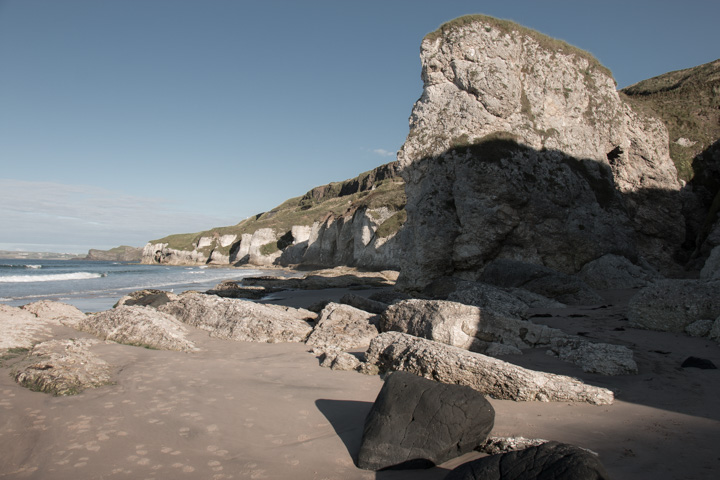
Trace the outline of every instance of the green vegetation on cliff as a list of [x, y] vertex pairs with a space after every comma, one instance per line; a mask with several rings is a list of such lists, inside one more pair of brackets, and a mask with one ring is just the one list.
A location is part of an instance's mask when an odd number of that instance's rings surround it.
[[[279, 233], [288, 232], [294, 226], [309, 226], [333, 217], [347, 216], [362, 208], [373, 209], [385, 207], [392, 211], [403, 211], [406, 200], [404, 189], [404, 183], [397, 173], [397, 165], [393, 162], [342, 182], [335, 182], [313, 189], [302, 196], [292, 198], [269, 211], [255, 215], [235, 225], [215, 228], [203, 232], [171, 235], [157, 240], [150, 240], [152, 244], [167, 243], [170, 249], [193, 251], [202, 237], [219, 237], [225, 235], [237, 235], [238, 242], [243, 234], [251, 234], [262, 228], [270, 228]], [[403, 222], [404, 216], [394, 215], [384, 223], [391, 222], [387, 226], [383, 223], [383, 236], [388, 236], [398, 231]], [[264, 248], [266, 255], [279, 248], [274, 242]], [[221, 253], [228, 254], [231, 246], [215, 248]]]
[[476, 23], [483, 23], [489, 26], [490, 29], [495, 28], [505, 34], [509, 34], [514, 31], [525, 35], [533, 39], [544, 48], [552, 51], [572, 54], [585, 59], [589, 62], [590, 66], [613, 78], [611, 71], [600, 63], [591, 53], [569, 44], [562, 40], [553, 38], [534, 30], [509, 20], [500, 19], [480, 14], [472, 14], [459, 17], [443, 24], [436, 30], [426, 35], [424, 40], [432, 41], [454, 30]]
[[648, 110], [663, 120], [668, 129], [670, 137], [670, 154], [677, 168], [679, 178], [689, 181], [700, 172], [696, 171], [697, 166], [693, 165], [693, 159], [711, 146], [720, 136], [720, 59], [712, 62], [692, 68], [671, 72], [640, 82], [621, 90], [625, 97], [634, 107]]

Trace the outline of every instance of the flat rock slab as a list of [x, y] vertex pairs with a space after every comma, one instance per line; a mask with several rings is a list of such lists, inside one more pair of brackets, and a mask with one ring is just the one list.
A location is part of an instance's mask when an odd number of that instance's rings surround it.
[[607, 389], [588, 385], [577, 379], [565, 376], [530, 370], [497, 359], [444, 344], [398, 332], [387, 332], [380, 335], [373, 340], [367, 352], [367, 362], [377, 365], [381, 371], [405, 371], [437, 381], [450, 384], [465, 385], [494, 398], [521, 401], [560, 401], [585, 402], [596, 405], [612, 404], [614, 400], [614, 393]]
[[309, 310], [273, 305], [268, 305], [240, 299], [234, 299], [196, 293], [181, 294], [177, 300], [161, 306], [158, 310], [170, 314], [182, 322], [208, 331], [212, 336], [231, 340], [269, 343], [290, 342], [305, 342], [313, 327], [307, 321], [314, 321], [317, 315]]
[[194, 343], [186, 338], [187, 328], [171, 315], [158, 311], [151, 307], [135, 306], [122, 306], [95, 315], [89, 316], [77, 324], [77, 329], [97, 336], [102, 339], [124, 344], [164, 350], [189, 351], [196, 350]]
[[48, 300], [41, 300], [21, 306], [20, 308], [31, 313], [41, 320], [54, 324], [61, 324], [72, 327], [87, 316], [87, 315], [74, 306], [60, 302]]
[[361, 446], [358, 456], [358, 467], [370, 470], [428, 468], [471, 451], [483, 443], [494, 426], [495, 411], [483, 395], [468, 387], [440, 383], [405, 372], [394, 372], [388, 376], [366, 419]]
[[556, 480], [598, 480], [609, 479], [607, 472], [596, 456], [588, 451], [571, 445], [555, 442], [548, 442], [543, 444], [517, 451], [485, 457], [464, 464], [454, 469], [446, 476], [444, 480], [535, 480], [539, 479]]
[[73, 306], [62, 303], [44, 300], [25, 305], [21, 307], [16, 307], [0, 304], [0, 353], [9, 349], [28, 349], [37, 343], [52, 338], [52, 327], [62, 325], [74, 326], [78, 321], [85, 318], [85, 314]]

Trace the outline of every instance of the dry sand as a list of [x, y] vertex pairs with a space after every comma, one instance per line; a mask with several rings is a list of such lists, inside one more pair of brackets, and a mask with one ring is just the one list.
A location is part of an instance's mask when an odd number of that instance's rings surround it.
[[[481, 455], [474, 453], [430, 470], [374, 473], [357, 469], [352, 461], [358, 450], [365, 416], [382, 385], [380, 378], [322, 368], [303, 344], [254, 344], [209, 338], [205, 332], [194, 329], [190, 337], [203, 350], [198, 353], [166, 352], [102, 342], [93, 348], [102, 358], [116, 366], [117, 383], [69, 397], [54, 397], [22, 388], [9, 377], [7, 368], [0, 368], [0, 478], [65, 479], [228, 479], [232, 478], [363, 479], [442, 479], [451, 467]], [[720, 366], [720, 349], [716, 343], [680, 335], [629, 329], [623, 311], [629, 292], [606, 292], [609, 308], [588, 307], [545, 311], [555, 316], [532, 319], [575, 334], [583, 331], [587, 338], [624, 344], [634, 349], [641, 373], [633, 376], [607, 377], [583, 373], [579, 368], [560, 361], [541, 350], [503, 359], [528, 367], [580, 377], [586, 382], [614, 389], [617, 403], [603, 407], [565, 403], [524, 403], [490, 400], [497, 413], [493, 435], [537, 437], [571, 443], [596, 451], [613, 479], [715, 479], [720, 469], [720, 370], [681, 369], [679, 364], [690, 355], [705, 357]], [[321, 298], [337, 299], [348, 290], [333, 289], [325, 291], [287, 292], [276, 295], [274, 302], [304, 307]], [[61, 326], [54, 327], [56, 336], [84, 337], [88, 336]]]

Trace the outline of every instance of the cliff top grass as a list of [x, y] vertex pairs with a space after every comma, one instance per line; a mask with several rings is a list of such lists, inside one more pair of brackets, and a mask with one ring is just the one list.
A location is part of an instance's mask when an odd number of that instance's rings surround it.
[[[695, 175], [693, 159], [720, 138], [720, 59], [709, 63], [691, 68], [671, 72], [639, 82], [620, 91], [634, 108], [649, 109], [652, 114], [662, 119], [668, 129], [670, 137], [670, 154], [678, 171], [678, 177], [689, 182]], [[691, 142], [685, 146], [676, 142], [681, 137]]]
[[449, 21], [443, 24], [436, 30], [427, 34], [424, 38], [424, 40], [432, 41], [443, 36], [450, 32], [475, 23], [482, 23], [499, 30], [505, 34], [511, 34], [515, 32], [525, 35], [535, 40], [544, 48], [551, 51], [561, 52], [575, 55], [587, 60], [590, 65], [611, 78], [614, 78], [611, 71], [603, 65], [589, 52], [574, 46], [562, 40], [553, 38], [537, 31], [519, 24], [510, 20], [501, 19], [481, 14], [469, 14]]
[[[366, 179], [372, 171], [364, 173], [353, 179], [342, 182], [334, 182], [314, 189], [302, 196], [291, 198], [269, 211], [258, 214], [235, 225], [215, 228], [202, 232], [171, 235], [160, 239], [150, 241], [150, 243], [167, 243], [169, 248], [179, 250], [192, 250], [202, 237], [218, 237], [224, 235], [237, 235], [239, 240], [242, 234], [251, 234], [262, 228], [271, 228], [281, 234], [288, 231], [294, 226], [309, 226], [330, 217], [336, 217], [349, 214], [363, 207], [373, 209], [384, 207], [398, 211], [403, 209], [406, 201], [404, 190], [404, 183], [400, 177], [387, 178], [373, 184], [373, 188], [350, 194], [342, 194], [350, 184]], [[229, 251], [229, 246], [224, 248]]]

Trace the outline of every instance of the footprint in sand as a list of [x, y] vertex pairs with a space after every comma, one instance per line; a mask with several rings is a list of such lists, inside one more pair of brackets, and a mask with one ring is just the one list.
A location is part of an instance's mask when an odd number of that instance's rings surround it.
[[207, 447], [207, 451], [221, 457], [228, 455], [229, 452], [226, 450], [220, 449], [220, 447], [213, 445], [211, 445]]
[[194, 467], [180, 463], [175, 463], [171, 465], [173, 466], [172, 467], [181, 469], [185, 473], [191, 473], [195, 471]]
[[100, 446], [97, 442], [98, 441], [90, 441], [85, 444], [85, 448], [90, 451], [95, 451], [93, 452], [99, 451], [101, 447]]

